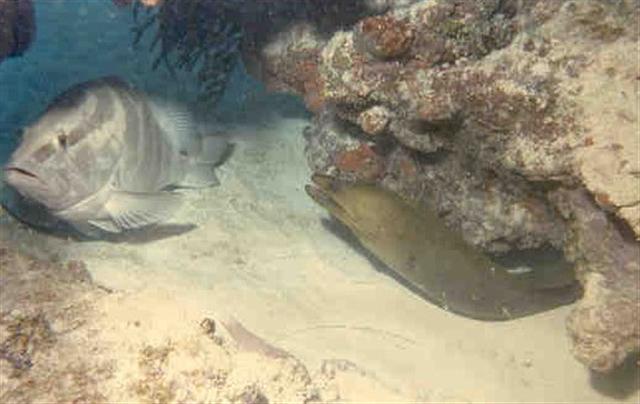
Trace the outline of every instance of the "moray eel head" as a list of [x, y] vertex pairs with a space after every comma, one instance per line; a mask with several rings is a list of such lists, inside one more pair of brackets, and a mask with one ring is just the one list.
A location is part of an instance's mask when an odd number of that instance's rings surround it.
[[318, 204], [326, 209], [339, 220], [350, 227], [354, 224], [353, 218], [350, 218], [348, 206], [345, 206], [345, 187], [336, 179], [329, 176], [318, 174], [313, 174], [311, 179], [313, 183], [305, 186], [305, 190], [310, 197]]
[[389, 194], [382, 191], [373, 185], [345, 183], [333, 177], [316, 173], [311, 176], [312, 184], [305, 187], [307, 194], [317, 203], [324, 208], [339, 221], [345, 225], [362, 238], [371, 239], [377, 238], [382, 230], [388, 230], [388, 220], [392, 215], [396, 201], [390, 199]]

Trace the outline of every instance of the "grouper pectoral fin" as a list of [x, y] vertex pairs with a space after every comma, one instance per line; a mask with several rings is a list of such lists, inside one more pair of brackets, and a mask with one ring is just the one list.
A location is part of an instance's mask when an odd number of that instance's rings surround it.
[[88, 225], [84, 223], [76, 224], [74, 222], [74, 227], [79, 231], [85, 235], [94, 238], [98, 238], [98, 235], [93, 236], [96, 234], [94, 227], [106, 232], [111, 233], [118, 233], [121, 231], [113, 221], [108, 219], [96, 219], [94, 220], [88, 220]]
[[[114, 190], [105, 204], [105, 208], [114, 225], [120, 230], [125, 230], [138, 228], [160, 222], [171, 216], [179, 207], [181, 203], [181, 197], [177, 194], [169, 192], [147, 193], [139, 193]], [[96, 221], [94, 225], [112, 233], [112, 226]]]
[[183, 188], [204, 188], [214, 186], [218, 186], [220, 183], [214, 170], [214, 165], [209, 163], [195, 163], [190, 165], [184, 178], [175, 186]]

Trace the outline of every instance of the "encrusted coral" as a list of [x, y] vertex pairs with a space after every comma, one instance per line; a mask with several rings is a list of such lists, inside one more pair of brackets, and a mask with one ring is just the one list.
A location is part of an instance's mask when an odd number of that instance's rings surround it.
[[413, 40], [413, 33], [411, 27], [403, 21], [399, 21], [388, 15], [383, 16], [374, 16], [363, 19], [354, 29], [354, 41], [361, 52], [366, 52], [377, 58], [384, 59], [390, 59], [399, 57], [406, 53], [409, 49]]
[[374, 106], [360, 113], [358, 118], [358, 122], [362, 130], [369, 135], [380, 135], [387, 129], [391, 116], [391, 112], [382, 106]]
[[[273, 89], [295, 75], [296, 62], [317, 60], [317, 66], [303, 65], [312, 72], [306, 85], [287, 86], [309, 100], [306, 87], [312, 88], [313, 110], [323, 109], [306, 132], [308, 161], [312, 169], [350, 180], [374, 181], [410, 199], [433, 206], [468, 242], [493, 253], [550, 246], [563, 250], [574, 263], [587, 292], [568, 322], [576, 356], [594, 370], [607, 371], [619, 364], [628, 353], [640, 350], [638, 330], [629, 324], [640, 324], [640, 297], [637, 292], [640, 255], [640, 209], [637, 75], [639, 16], [638, 2], [509, 0], [441, 1], [421, 2], [391, 9], [387, 14], [367, 17], [350, 29], [337, 30], [328, 40], [318, 34], [302, 52], [293, 30], [279, 34], [278, 52], [261, 52], [274, 46], [268, 42], [252, 54], [261, 65], [293, 66], [284, 73], [272, 68], [268, 79]], [[596, 247], [588, 241], [607, 233], [607, 241]]]
[[627, 225], [611, 219], [608, 213], [600, 209], [590, 194], [584, 190], [559, 190], [552, 193], [552, 199], [570, 224], [566, 252], [570, 259], [575, 262], [585, 290], [585, 296], [568, 318], [568, 329], [574, 355], [591, 368], [598, 371], [609, 371], [624, 361], [629, 354], [640, 351], [640, 302], [638, 297], [640, 284], [640, 248], [629, 228], [623, 228]]

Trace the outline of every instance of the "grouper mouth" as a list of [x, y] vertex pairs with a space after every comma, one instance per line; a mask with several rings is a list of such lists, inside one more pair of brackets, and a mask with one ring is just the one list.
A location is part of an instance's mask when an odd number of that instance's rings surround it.
[[4, 181], [10, 185], [14, 185], [16, 178], [25, 178], [31, 181], [40, 181], [40, 179], [37, 175], [30, 171], [26, 169], [17, 166], [9, 165], [4, 167], [3, 166], [4, 177]]
[[335, 210], [344, 211], [344, 210], [334, 199], [332, 190], [334, 191], [336, 186], [335, 182], [336, 180], [331, 177], [319, 174], [313, 174], [311, 178], [312, 183], [304, 186], [306, 193], [317, 203], [328, 210], [333, 213]]
[[27, 170], [18, 167], [12, 166], [8, 166], [10, 167], [5, 167], [3, 170], [7, 173], [13, 172], [30, 177], [35, 179], [39, 178], [36, 175]]

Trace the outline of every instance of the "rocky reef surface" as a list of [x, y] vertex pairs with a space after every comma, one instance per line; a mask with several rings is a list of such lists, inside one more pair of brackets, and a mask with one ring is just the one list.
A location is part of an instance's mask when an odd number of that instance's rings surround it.
[[13, 57], [22, 55], [30, 46], [35, 36], [36, 25], [35, 24], [34, 9], [31, 0], [0, 0], [0, 61], [8, 57]]
[[434, 1], [412, 2], [361, 2], [367, 12], [353, 24], [335, 23], [333, 30], [313, 21], [324, 21], [321, 9], [315, 19], [293, 20], [284, 29], [252, 41], [243, 50], [248, 70], [274, 90], [298, 93], [317, 117], [306, 133], [308, 162], [314, 170], [352, 181], [367, 181], [392, 190], [406, 198], [436, 209], [450, 227], [461, 233], [468, 242], [492, 253], [550, 247], [562, 250], [573, 263], [586, 292], [566, 323], [576, 357], [593, 370], [608, 371], [619, 365], [628, 354], [640, 350], [640, 174], [638, 101], [638, 28], [640, 5], [634, 1], [551, 1], [526, 0]]
[[293, 402], [328, 402], [350, 400], [379, 400], [398, 401], [412, 399], [404, 397], [352, 363], [339, 359], [324, 360], [316, 371], [309, 371], [298, 359], [266, 342], [233, 320], [217, 320], [178, 308], [176, 302], [167, 300], [167, 294], [116, 292], [95, 284], [81, 261], [60, 262], [29, 257], [0, 242], [0, 387], [0, 403], [32, 402], [222, 402], [245, 403]]

